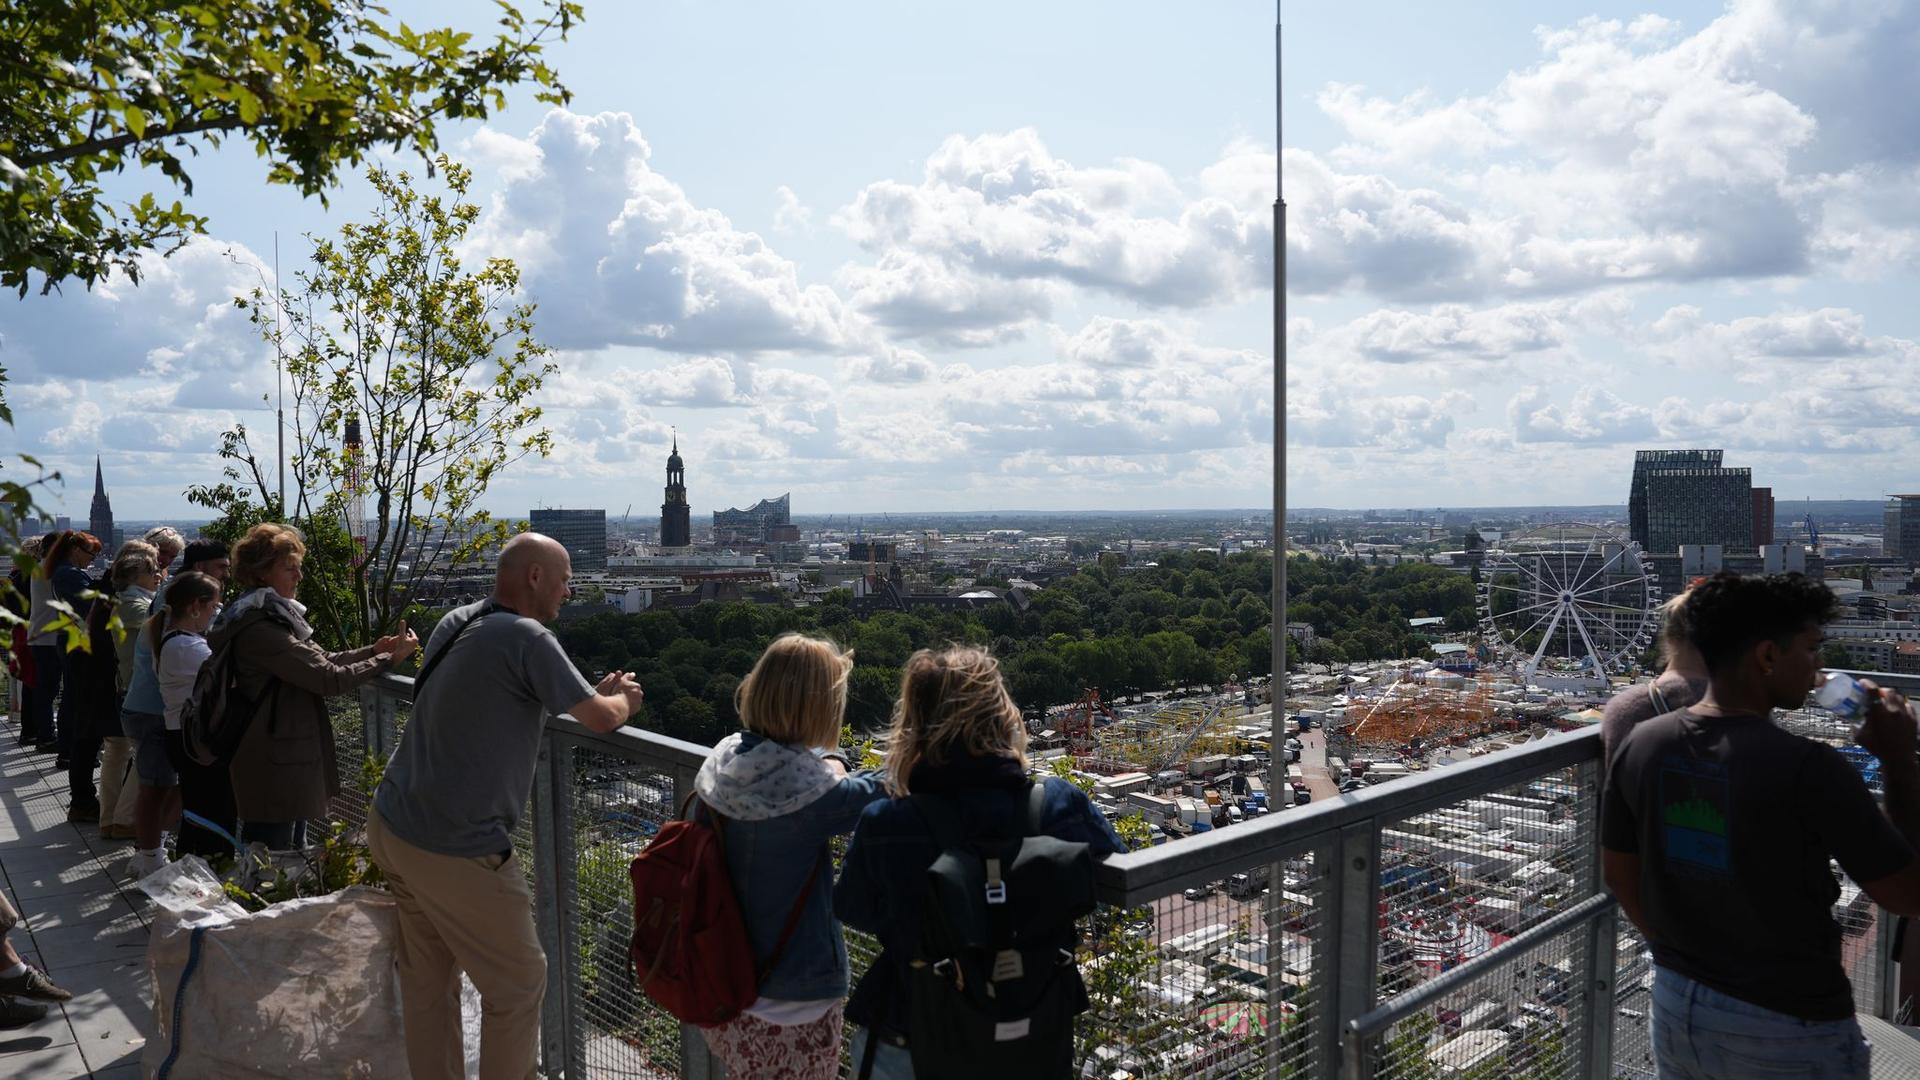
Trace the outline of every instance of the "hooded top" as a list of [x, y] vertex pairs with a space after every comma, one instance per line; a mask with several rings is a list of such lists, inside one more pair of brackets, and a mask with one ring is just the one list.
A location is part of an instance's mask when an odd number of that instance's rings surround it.
[[772, 739], [735, 733], [719, 742], [696, 774], [695, 789], [701, 800], [725, 817], [741, 821], [762, 821], [794, 812], [818, 800], [840, 780], [823, 759], [809, 750], [792, 747]]

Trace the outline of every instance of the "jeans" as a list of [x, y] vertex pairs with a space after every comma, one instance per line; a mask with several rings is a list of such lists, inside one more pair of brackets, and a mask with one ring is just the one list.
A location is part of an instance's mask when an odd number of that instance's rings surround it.
[[[871, 1076], [872, 1080], [913, 1080], [914, 1074], [910, 1050], [882, 1040], [876, 1048]], [[861, 1077], [860, 1070], [869, 1032], [863, 1027], [858, 1027], [849, 1045], [852, 1069], [849, 1075], [857, 1080]]]
[[58, 645], [34, 645], [30, 648], [35, 670], [35, 684], [31, 702], [31, 713], [26, 728], [37, 743], [56, 743], [55, 702], [61, 685], [63, 653]]
[[1749, 1078], [1807, 1078], [1811, 1080], [1868, 1080], [1871, 1048], [1854, 1018], [1837, 1021], [1807, 1021], [1731, 997], [1669, 970], [1656, 967], [1651, 1034], [1660, 1080], [1745, 1080]]

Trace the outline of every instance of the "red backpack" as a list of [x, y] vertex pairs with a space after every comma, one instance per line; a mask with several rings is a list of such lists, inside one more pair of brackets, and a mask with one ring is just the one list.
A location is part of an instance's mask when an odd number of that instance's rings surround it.
[[662, 826], [654, 840], [629, 864], [635, 907], [629, 954], [644, 993], [678, 1020], [701, 1027], [715, 1027], [734, 1019], [757, 999], [759, 987], [774, 968], [797, 927], [826, 857], [823, 853], [796, 899], [777, 944], [764, 963], [757, 966], [726, 861], [723, 828], [726, 819], [701, 803], [713, 823], [696, 820], [688, 812], [696, 796], [689, 796], [679, 818]]

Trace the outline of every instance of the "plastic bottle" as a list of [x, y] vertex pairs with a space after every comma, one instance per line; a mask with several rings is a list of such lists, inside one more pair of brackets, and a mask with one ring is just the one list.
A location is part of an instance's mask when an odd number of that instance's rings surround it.
[[[1871, 698], [1865, 687], [1857, 680], [1843, 672], [1828, 671], [1825, 682], [1812, 693], [1812, 703], [1831, 712], [1848, 723], [1856, 740], [1865, 721]], [[1916, 702], [1909, 701], [1907, 707], [1909, 712], [1920, 720], [1920, 709], [1916, 709]]]
[[1869, 705], [1869, 693], [1857, 680], [1842, 672], [1828, 672], [1824, 683], [1813, 692], [1812, 699], [1814, 704], [1829, 711], [1852, 727], [1856, 736], [1864, 723]]

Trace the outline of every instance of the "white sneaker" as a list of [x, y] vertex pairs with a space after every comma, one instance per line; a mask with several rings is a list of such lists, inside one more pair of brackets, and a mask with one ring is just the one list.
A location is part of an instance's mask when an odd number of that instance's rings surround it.
[[163, 852], [148, 852], [136, 851], [126, 864], [125, 877], [137, 881], [165, 867], [169, 863]]

